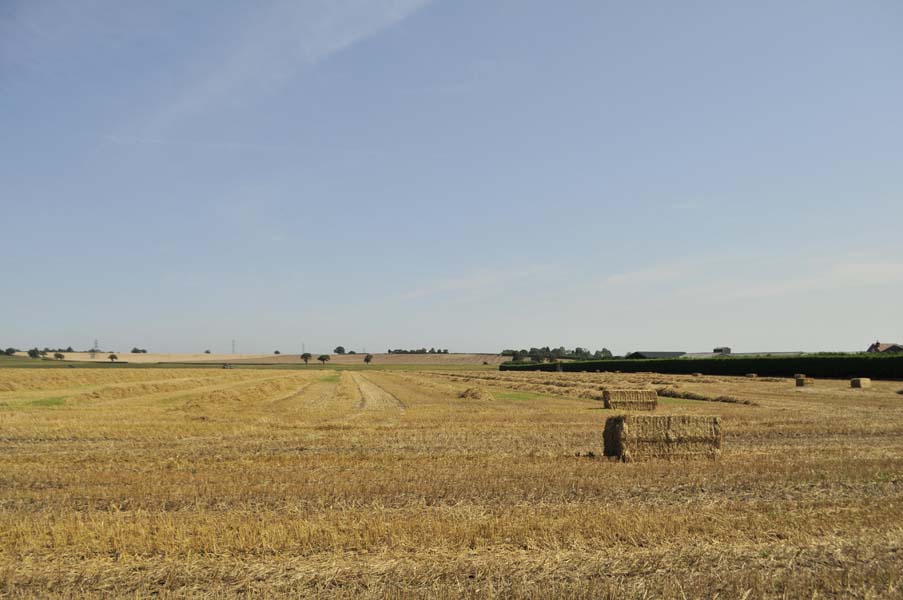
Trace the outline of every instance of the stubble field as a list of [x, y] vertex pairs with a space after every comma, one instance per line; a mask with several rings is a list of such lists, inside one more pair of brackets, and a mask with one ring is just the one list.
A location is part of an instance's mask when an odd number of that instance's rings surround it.
[[[621, 598], [628, 597], [899, 597], [903, 592], [903, 399], [901, 383], [876, 382], [872, 389], [854, 390], [842, 381], [816, 381], [814, 386], [796, 389], [792, 380], [628, 374], [572, 374], [475, 371], [392, 371], [157, 369], [80, 369], [0, 369], [0, 595], [12, 597], [203, 596], [445, 597], [484, 596]], [[703, 399], [660, 398], [659, 414], [721, 415], [726, 439], [719, 461], [613, 463], [601, 457], [604, 411], [596, 398], [604, 387], [649, 387]], [[462, 391], [477, 387], [484, 393], [461, 399]]]

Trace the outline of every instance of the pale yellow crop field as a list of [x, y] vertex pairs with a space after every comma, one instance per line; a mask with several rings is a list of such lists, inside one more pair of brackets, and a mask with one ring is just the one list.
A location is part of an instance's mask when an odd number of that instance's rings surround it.
[[[298, 365], [305, 364], [299, 353], [264, 354], [192, 353], [140, 353], [120, 352], [99, 352], [94, 354], [93, 359], [90, 352], [63, 352], [63, 361], [90, 362], [108, 363], [110, 353], [117, 355], [116, 362], [141, 364], [172, 363], [218, 363], [268, 365]], [[497, 366], [511, 358], [490, 353], [407, 354], [372, 353], [372, 365], [430, 365], [477, 366], [488, 365]], [[363, 365], [365, 353], [339, 355], [326, 353], [330, 356], [329, 364], [352, 365]], [[321, 353], [313, 353], [309, 364], [318, 365], [317, 358]], [[27, 358], [27, 352], [17, 352], [16, 357]], [[54, 352], [50, 352], [44, 360], [53, 360]]]
[[[903, 394], [903, 383], [876, 382], [871, 389], [851, 390], [848, 382], [824, 381], [796, 390], [792, 380], [645, 375], [470, 372], [75, 368], [71, 369], [0, 369], [0, 595], [7, 597], [412, 597], [759, 598], [836, 597], [887, 598], [903, 596]], [[595, 396], [603, 386], [666, 388], [714, 399], [726, 397], [749, 404], [661, 398], [658, 414], [721, 415], [725, 438], [720, 461], [614, 463], [601, 457], [604, 411]], [[462, 399], [460, 393], [476, 385], [487, 392]]]

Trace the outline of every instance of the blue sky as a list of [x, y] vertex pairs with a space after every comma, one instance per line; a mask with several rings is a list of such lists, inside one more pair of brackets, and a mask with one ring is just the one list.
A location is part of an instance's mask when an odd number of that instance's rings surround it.
[[700, 351], [721, 345], [749, 351], [863, 349], [875, 339], [903, 342], [903, 245], [903, 6], [898, 2], [680, 2], [373, 0], [242, 2], [6, 0], [0, 8], [0, 345], [88, 347], [96, 336], [108, 350], [139, 346], [162, 352], [228, 351], [234, 337], [241, 352], [316, 350], [435, 346], [468, 352], [545, 345]]

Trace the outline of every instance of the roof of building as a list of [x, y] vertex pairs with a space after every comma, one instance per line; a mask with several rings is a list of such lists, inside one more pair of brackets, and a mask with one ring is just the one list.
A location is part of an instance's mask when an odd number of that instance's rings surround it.
[[889, 343], [882, 343], [876, 342], [869, 347], [868, 352], [884, 352], [897, 349], [903, 349], [903, 344]]
[[687, 353], [680, 351], [637, 351], [629, 353], [627, 357], [659, 358], [677, 358], [685, 355]]

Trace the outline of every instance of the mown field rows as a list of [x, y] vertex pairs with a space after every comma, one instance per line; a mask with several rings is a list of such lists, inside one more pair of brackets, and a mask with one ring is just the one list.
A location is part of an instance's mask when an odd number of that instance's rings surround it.
[[[732, 597], [899, 597], [903, 588], [903, 396], [894, 393], [903, 385], [879, 381], [869, 390], [851, 390], [848, 382], [824, 381], [796, 390], [792, 381], [651, 375], [455, 372], [79, 369], [0, 371], [0, 594], [15, 597], [146, 595], [173, 597], [233, 594], [359, 597], [411, 596]], [[602, 403], [580, 394], [605, 387], [667, 387], [708, 395], [729, 395], [754, 402], [755, 406], [661, 398], [659, 413], [721, 415], [726, 438], [721, 461], [616, 463], [601, 458]], [[461, 398], [461, 392], [476, 385], [487, 390], [483, 398]]]

